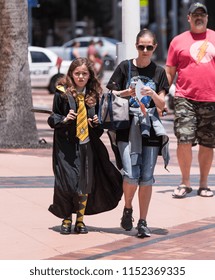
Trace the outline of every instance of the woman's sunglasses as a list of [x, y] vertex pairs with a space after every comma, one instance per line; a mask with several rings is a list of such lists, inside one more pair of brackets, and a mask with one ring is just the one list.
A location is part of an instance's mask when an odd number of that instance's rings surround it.
[[143, 51], [146, 49], [147, 51], [151, 51], [155, 48], [154, 47], [153, 45], [146, 45], [148, 46], [142, 45], [138, 45], [137, 48], [138, 50]]

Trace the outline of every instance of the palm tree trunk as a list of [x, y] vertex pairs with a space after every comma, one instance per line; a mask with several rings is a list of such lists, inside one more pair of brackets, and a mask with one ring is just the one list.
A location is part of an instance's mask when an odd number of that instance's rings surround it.
[[27, 0], [0, 0], [0, 147], [29, 147], [38, 143], [38, 135], [34, 113], [31, 112], [32, 107], [32, 98], [28, 57], [28, 13]]

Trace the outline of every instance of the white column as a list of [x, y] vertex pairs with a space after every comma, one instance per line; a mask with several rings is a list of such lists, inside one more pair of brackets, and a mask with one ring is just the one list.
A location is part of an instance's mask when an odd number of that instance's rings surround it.
[[118, 52], [122, 53], [123, 54], [119, 56], [120, 60], [132, 58], [137, 56], [137, 52], [135, 46], [137, 33], [140, 31], [140, 0], [122, 0], [122, 44], [119, 44], [119, 48]]

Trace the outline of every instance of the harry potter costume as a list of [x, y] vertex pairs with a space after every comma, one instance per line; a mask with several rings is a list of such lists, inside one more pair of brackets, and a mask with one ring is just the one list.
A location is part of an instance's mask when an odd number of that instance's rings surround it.
[[[90, 163], [86, 167], [90, 169], [93, 168], [93, 177], [88, 179], [92, 181], [92, 188], [87, 190], [88, 197], [86, 206], [85, 215], [89, 215], [96, 214], [114, 209], [118, 204], [122, 195], [122, 176], [118, 169], [111, 163], [108, 152], [100, 137], [103, 132], [98, 126], [92, 127], [88, 126], [89, 132], [89, 137], [90, 141], [86, 144], [82, 145], [79, 144], [79, 140], [76, 136], [76, 120], [71, 120], [65, 123], [63, 120], [71, 108], [77, 113], [77, 101], [70, 95], [66, 97], [59, 90], [55, 94], [53, 104], [53, 112], [48, 119], [48, 124], [54, 129], [53, 152], [53, 170], [55, 177], [53, 204], [50, 205], [49, 210], [52, 213], [56, 216], [64, 219], [77, 212], [80, 201], [80, 193], [84, 193], [80, 189], [80, 180], [86, 180], [86, 178], [80, 178], [81, 161], [80, 154], [80, 147], [86, 145], [90, 145], [90, 152], [89, 157]], [[92, 110], [94, 110], [93, 115], [98, 112], [98, 100], [97, 105], [93, 108], [87, 108], [88, 117], [92, 117]], [[88, 153], [88, 148], [86, 148], [86, 153]]]

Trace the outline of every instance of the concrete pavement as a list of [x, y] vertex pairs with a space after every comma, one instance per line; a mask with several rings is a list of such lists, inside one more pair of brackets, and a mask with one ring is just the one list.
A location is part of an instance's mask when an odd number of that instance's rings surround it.
[[[68, 259], [122, 259], [126, 260], [133, 259], [206, 259], [215, 259], [215, 197], [209, 198], [203, 198], [196, 195], [196, 191], [198, 187], [198, 180], [197, 147], [193, 149], [192, 186], [194, 190], [186, 199], [172, 199], [171, 194], [180, 181], [179, 168], [175, 157], [176, 141], [172, 131], [172, 116], [170, 115], [164, 118], [164, 123], [170, 137], [170, 147], [171, 159], [168, 173], [163, 167], [163, 160], [159, 157], [155, 173], [156, 183], [153, 189], [153, 193], [148, 215], [148, 224], [152, 231], [152, 237], [147, 239], [139, 239], [135, 237], [136, 228], [129, 232], [124, 231], [119, 227], [123, 206], [123, 198], [116, 209], [102, 214], [84, 217], [90, 232], [86, 235], [71, 234], [66, 236], [59, 234], [61, 221], [46, 210], [52, 202], [53, 190], [52, 149], [0, 149], [0, 156], [0, 243], [0, 260], [19, 260]], [[46, 123], [47, 115], [35, 113], [40, 138], [44, 138], [48, 143], [52, 143], [52, 131]], [[46, 95], [34, 94], [34, 104], [37, 105], [50, 107], [52, 102], [52, 96]], [[215, 192], [215, 168], [213, 163], [209, 180], [209, 186]], [[134, 212], [135, 226], [138, 220], [138, 203], [136, 195], [134, 202]], [[110, 157], [114, 161], [108, 138], [105, 134], [102, 138], [110, 152]]]

